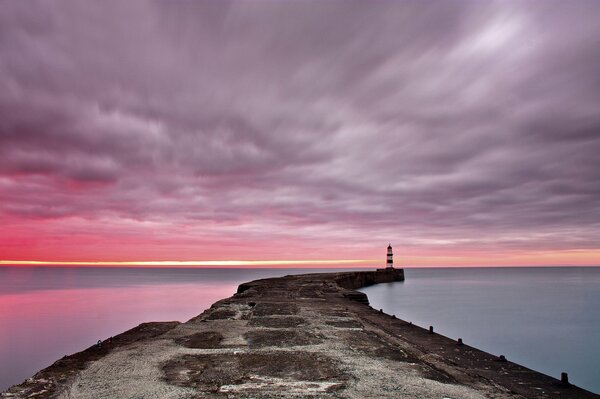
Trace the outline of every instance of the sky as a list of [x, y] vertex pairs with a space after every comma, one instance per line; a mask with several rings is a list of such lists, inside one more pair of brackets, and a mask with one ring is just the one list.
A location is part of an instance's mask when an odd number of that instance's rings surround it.
[[600, 265], [600, 2], [596, 1], [217, 1], [50, 1], [28, 2], [6, 0], [0, 10], [0, 260], [82, 261], [357, 260], [384, 264], [387, 243], [394, 245], [396, 264], [407, 266], [538, 265]]

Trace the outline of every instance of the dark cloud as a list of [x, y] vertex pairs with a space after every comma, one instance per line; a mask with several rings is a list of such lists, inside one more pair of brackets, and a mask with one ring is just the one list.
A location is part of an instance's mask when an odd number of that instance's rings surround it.
[[[142, 236], [147, 230], [144, 223], [165, 222], [181, 227], [178, 238], [235, 234], [239, 238], [284, 236], [304, 242], [320, 239], [353, 244], [395, 240], [415, 247], [426, 246], [597, 249], [596, 237], [600, 231], [600, 77], [600, 3], [594, 1], [550, 2], [408, 1], [380, 1], [317, 1], [79, 2], [5, 2], [0, 13], [0, 210], [4, 219], [26, 226], [39, 218], [57, 221], [74, 217], [89, 220], [135, 221]], [[181, 226], [195, 224], [193, 234]]]

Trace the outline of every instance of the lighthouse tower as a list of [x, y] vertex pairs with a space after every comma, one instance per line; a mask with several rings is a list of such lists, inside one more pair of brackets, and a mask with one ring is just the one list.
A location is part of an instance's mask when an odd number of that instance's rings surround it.
[[387, 248], [387, 268], [392, 268], [393, 270], [393, 256], [392, 247], [390, 243]]

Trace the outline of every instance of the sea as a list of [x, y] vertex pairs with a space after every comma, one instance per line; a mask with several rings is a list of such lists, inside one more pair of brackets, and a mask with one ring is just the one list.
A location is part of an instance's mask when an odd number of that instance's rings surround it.
[[[495, 354], [504, 354], [509, 360], [556, 377], [563, 371], [568, 372], [572, 383], [600, 394], [600, 268], [405, 268], [406, 282], [380, 284], [362, 289], [368, 296], [372, 306], [423, 327], [434, 326], [435, 331], [452, 338], [462, 337], [465, 343]], [[199, 314], [217, 300], [231, 296], [242, 282], [291, 274], [353, 270], [324, 268], [294, 269], [257, 268], [253, 269], [159, 268], [37, 267], [0, 267], [0, 391], [21, 382], [65, 355], [74, 353], [144, 322], [155, 321], [185, 321]]]
[[600, 393], [600, 267], [553, 267], [515, 268], [418, 268], [405, 269], [405, 282], [379, 284], [361, 289], [368, 296], [371, 306], [425, 328], [433, 326], [435, 332], [454, 339], [462, 338], [464, 343], [496, 355], [504, 355], [509, 360], [559, 379], [562, 372], [567, 372], [571, 383], [596, 393]]

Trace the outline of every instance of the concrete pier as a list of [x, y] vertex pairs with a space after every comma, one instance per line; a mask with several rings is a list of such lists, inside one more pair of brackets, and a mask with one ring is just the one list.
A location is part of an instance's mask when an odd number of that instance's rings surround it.
[[353, 290], [371, 284], [404, 280], [402, 269], [385, 269], [376, 271], [300, 275], [254, 281], [240, 285], [236, 294], [218, 302], [198, 316], [185, 323], [171, 322], [144, 324], [83, 351], [59, 360], [23, 383], [9, 389], [2, 397], [23, 398], [212, 398], [271, 398], [294, 397], [343, 398], [511, 398], [600, 398], [600, 396], [508, 361], [500, 362], [498, 356], [490, 354], [393, 317], [370, 307], [366, 295]]

